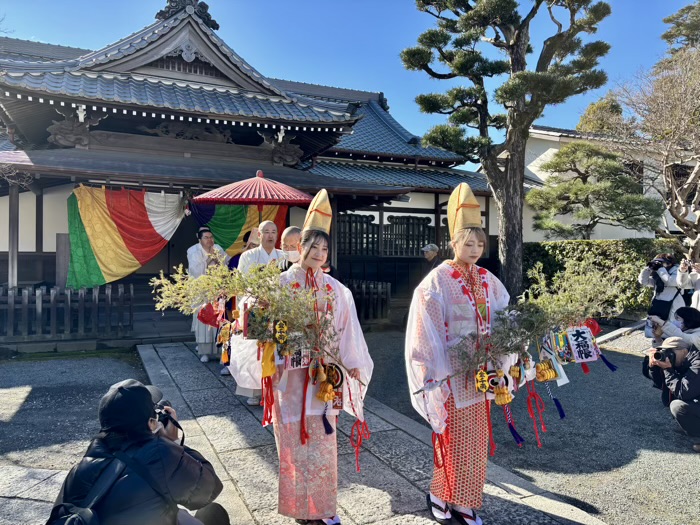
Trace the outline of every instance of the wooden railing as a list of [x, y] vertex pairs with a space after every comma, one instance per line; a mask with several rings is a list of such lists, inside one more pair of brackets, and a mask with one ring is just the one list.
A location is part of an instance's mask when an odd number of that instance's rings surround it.
[[421, 257], [423, 253], [420, 248], [435, 241], [435, 227], [430, 225], [430, 219], [426, 217], [416, 217], [401, 215], [387, 217], [387, 223], [382, 226], [374, 223], [375, 217], [370, 215], [348, 214], [341, 214], [338, 218], [338, 255], [369, 255], [391, 257]]
[[361, 323], [387, 319], [389, 314], [391, 295], [391, 284], [384, 282], [357, 280], [350, 280], [343, 283], [350, 289], [354, 299], [358, 317]]
[[44, 286], [35, 288], [11, 289], [0, 287], [0, 342], [16, 342], [40, 340], [118, 338], [129, 334], [133, 328], [133, 299], [134, 295], [133, 286], [120, 284], [115, 286], [109, 285], [87, 289], [74, 290], [54, 288], [48, 289]]

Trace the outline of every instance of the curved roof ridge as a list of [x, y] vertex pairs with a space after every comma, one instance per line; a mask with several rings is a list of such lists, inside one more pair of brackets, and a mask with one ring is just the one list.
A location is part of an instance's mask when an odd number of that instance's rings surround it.
[[[167, 34], [172, 28], [176, 26], [188, 15], [183, 11], [166, 20], [158, 20], [140, 30], [133, 33], [101, 48], [87, 55], [80, 57], [80, 67], [87, 67], [95, 64], [108, 62], [112, 60], [107, 53], [112, 50], [118, 50], [123, 47], [125, 42], [132, 41], [142, 35], [146, 35], [145, 40], [152, 36], [156, 33], [158, 28], [167, 28], [167, 31], [158, 35], [159, 37], [163, 34]], [[123, 56], [129, 56], [142, 47], [135, 47]], [[132, 47], [135, 42], [130, 42], [128, 46]], [[144, 40], [144, 36], [135, 41]]]
[[417, 136], [411, 133], [405, 128], [375, 101], [370, 101], [367, 105], [393, 132], [408, 144], [420, 144], [420, 137]]

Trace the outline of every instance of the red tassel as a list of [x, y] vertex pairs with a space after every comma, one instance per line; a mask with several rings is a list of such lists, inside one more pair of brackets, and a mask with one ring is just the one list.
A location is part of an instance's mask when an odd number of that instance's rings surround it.
[[438, 434], [433, 431], [432, 437], [434, 456], [434, 465], [436, 469], [445, 468], [445, 479], [449, 496], [451, 497], [452, 493], [447, 467], [445, 460], [447, 452], [446, 450], [448, 441], [447, 426], [444, 434]]
[[[536, 391], [534, 383], [531, 381], [526, 383], [529, 394], [527, 400], [528, 408], [528, 412], [532, 420], [538, 448], [542, 447], [538, 431], [537, 418], [539, 416], [542, 432], [547, 432], [547, 431], [543, 418], [542, 413], [545, 409], [544, 403], [541, 397]], [[535, 414], [535, 407], [537, 410], [537, 414]]]
[[586, 375], [590, 373], [590, 369], [587, 363], [586, 362], [582, 362], [581, 365], [582, 370], [585, 375], [586, 373]]
[[493, 434], [493, 429], [492, 425], [490, 401], [491, 400], [485, 399], [486, 409], [486, 414], [488, 427], [489, 439], [489, 455], [493, 457], [495, 454], [496, 449], [496, 445]]
[[350, 441], [355, 451], [356, 467], [357, 472], [360, 472], [360, 463], [359, 459], [360, 455], [360, 450], [364, 439], [369, 439], [371, 435], [366, 421], [356, 420], [351, 429]]
[[306, 421], [306, 410], [307, 396], [309, 380], [309, 376], [308, 372], [305, 376], [302, 411], [301, 417], [300, 434], [301, 444], [304, 445], [308, 442], [310, 436], [309, 435], [307, 430]]
[[266, 426], [272, 423], [272, 412], [274, 401], [274, 395], [272, 381], [272, 377], [267, 377], [262, 379], [262, 388], [263, 394], [262, 399], [264, 407], [262, 426]]

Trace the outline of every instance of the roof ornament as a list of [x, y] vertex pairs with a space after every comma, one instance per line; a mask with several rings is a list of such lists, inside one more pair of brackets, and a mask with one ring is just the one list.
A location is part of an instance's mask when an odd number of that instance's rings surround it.
[[156, 20], [166, 20], [184, 10], [190, 15], [195, 14], [199, 17], [206, 26], [213, 30], [217, 30], [221, 27], [212, 17], [208, 12], [209, 8], [208, 4], [195, 0], [167, 0], [167, 6], [156, 14]]

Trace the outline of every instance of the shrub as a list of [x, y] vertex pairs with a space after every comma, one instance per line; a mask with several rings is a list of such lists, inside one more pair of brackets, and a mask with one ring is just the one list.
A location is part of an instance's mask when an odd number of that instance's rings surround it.
[[621, 240], [576, 240], [529, 243], [524, 244], [523, 268], [524, 274], [523, 278], [524, 288], [529, 288], [533, 283], [527, 273], [541, 261], [544, 275], [549, 281], [558, 273], [564, 271], [567, 264], [580, 264], [584, 272], [588, 267], [593, 275], [598, 275], [601, 271], [608, 272], [608, 278], [616, 280], [609, 284], [621, 292], [619, 304], [625, 311], [642, 311], [648, 309], [652, 292], [651, 288], [642, 288], [637, 281], [639, 273], [654, 255], [667, 252], [674, 253], [679, 261], [684, 257], [683, 247], [678, 241], [671, 239], [623, 239]]

